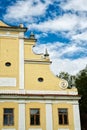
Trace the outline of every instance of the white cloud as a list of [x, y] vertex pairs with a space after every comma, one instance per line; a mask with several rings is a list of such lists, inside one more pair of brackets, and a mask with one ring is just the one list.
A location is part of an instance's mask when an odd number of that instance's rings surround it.
[[78, 20], [78, 17], [75, 15], [69, 14], [65, 14], [65, 15], [58, 17], [54, 18], [56, 19], [51, 20], [49, 19], [48, 21], [42, 22], [38, 24], [34, 23], [30, 25], [29, 24], [29, 28], [33, 29], [37, 29], [44, 32], [45, 31], [69, 31], [73, 29], [77, 24]]
[[[53, 5], [54, 3], [54, 1], [58, 2], [57, 0], [44, 0], [44, 2], [41, 2], [41, 0], [18, 0], [12, 5], [8, 6], [8, 7], [4, 16], [4, 20], [8, 21], [21, 22], [27, 22], [27, 23], [29, 30], [41, 31], [43, 33], [39, 35], [37, 33], [36, 38], [44, 37], [48, 37], [46, 36], [49, 35], [49, 32], [54, 33], [57, 35], [59, 31], [60, 33], [61, 31], [62, 37], [66, 37], [70, 39], [72, 43], [68, 44], [58, 42], [43, 44], [38, 45], [34, 50], [39, 53], [45, 52], [45, 48], [47, 48], [49, 53], [50, 53], [50, 57], [53, 62], [53, 63], [51, 66], [51, 68], [55, 74], [57, 74], [61, 71], [67, 72], [71, 74], [75, 74], [80, 70], [84, 68], [87, 62], [87, 58], [81, 58], [73, 60], [67, 59], [62, 59], [60, 58], [67, 54], [72, 56], [74, 53], [83, 52], [87, 52], [87, 49], [82, 46], [86, 44], [87, 38], [86, 39], [87, 34], [87, 30], [86, 32], [87, 26], [87, 13], [86, 15], [87, 7], [87, 0], [68, 0], [65, 2], [63, 2], [60, 0], [60, 6], [64, 11], [65, 9], [65, 13], [58, 16], [54, 11], [52, 15], [54, 17], [48, 19], [48, 21], [46, 17], [44, 17], [44, 22], [41, 18], [41, 16], [45, 16], [47, 9], [50, 4]], [[83, 42], [82, 44], [81, 40], [85, 40], [84, 44]], [[68, 11], [68, 13], [67, 10], [69, 10], [71, 11], [71, 13]], [[76, 11], [78, 11], [77, 13], [76, 15]], [[52, 12], [53, 11], [49, 12], [52, 13]], [[42, 20], [41, 21], [41, 22], [38, 21]], [[37, 20], [37, 24], [36, 22]]]
[[[58, 31], [62, 32], [63, 35], [64, 33], [64, 37], [66, 37], [70, 39], [79, 40], [87, 40], [86, 37], [86, 32], [83, 31], [86, 30], [87, 26], [87, 19], [86, 15], [81, 15], [83, 14], [79, 15], [73, 14], [68, 13], [70, 14], [65, 14], [62, 16], [57, 17], [52, 20], [48, 19], [50, 20], [46, 21], [36, 24], [38, 23], [35, 23], [29, 24], [28, 28], [32, 30], [38, 30], [44, 32], [51, 32], [51, 33], [58, 32]], [[56, 34], [58, 33], [54, 33]], [[80, 34], [81, 33], [83, 34]]]
[[77, 53], [81, 51], [86, 51], [86, 48], [82, 48], [82, 47], [75, 45], [77, 44], [72, 43], [70, 47], [70, 44], [69, 46], [65, 45], [67, 46], [64, 46], [64, 43], [57, 42], [55, 43], [51, 44], [53, 43], [44, 44], [40, 45], [42, 44], [36, 46], [36, 48], [34, 48], [34, 51], [39, 53], [43, 53], [45, 52], [45, 48], [49, 49], [48, 50], [49, 55], [50, 53], [50, 58], [52, 62], [51, 67], [50, 65], [51, 69], [55, 75], [59, 74], [59, 72], [68, 72], [70, 74], [74, 75], [84, 68], [85, 68], [85, 67], [87, 63], [87, 57], [75, 59], [74, 60], [68, 59], [61, 59], [61, 56], [65, 55], [65, 53], [69, 55], [71, 55], [75, 53], [76, 51]]
[[75, 60], [63, 59], [64, 60], [60, 59], [56, 58], [58, 59], [53, 59], [52, 62], [53, 60], [51, 67], [51, 69], [55, 75], [59, 74], [61, 72], [68, 72], [70, 74], [74, 75], [78, 73], [78, 72], [84, 68], [85, 68], [85, 67], [87, 63], [87, 58], [80, 58]]
[[61, 8], [63, 8], [65, 10], [69, 10], [82, 11], [87, 11], [87, 0], [67, 0], [67, 2], [62, 2], [64, 3], [60, 4]]
[[44, 14], [48, 5], [49, 5], [50, 1], [51, 0], [46, 1], [43, 3], [39, 0], [34, 0], [36, 1], [32, 0], [18, 0], [17, 2], [7, 8], [7, 11], [5, 15], [4, 16], [5, 21], [6, 20], [10, 20], [8, 19], [12, 20], [21, 21], [19, 20], [30, 22], [33, 20], [33, 16], [39, 16]]
[[79, 34], [77, 34], [72, 36], [72, 39], [76, 40], [79, 39], [77, 40], [82, 40], [87, 41], [87, 31]]

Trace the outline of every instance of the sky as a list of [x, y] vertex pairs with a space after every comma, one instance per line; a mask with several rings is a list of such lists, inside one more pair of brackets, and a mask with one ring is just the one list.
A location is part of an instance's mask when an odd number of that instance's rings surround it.
[[2, 20], [6, 23], [13, 26], [19, 26], [20, 23], [23, 23], [25, 27], [29, 28], [28, 29], [27, 34], [26, 32], [25, 37], [29, 37], [31, 31], [35, 34], [35, 38], [37, 39], [36, 46], [34, 49], [35, 52], [39, 54], [40, 53], [44, 53], [46, 48], [47, 48], [48, 52], [50, 56], [50, 61], [51, 59], [52, 63], [50, 67], [52, 71], [55, 75], [57, 75], [61, 72], [67, 72], [72, 75], [73, 75], [77, 74], [80, 70], [84, 69], [87, 63], [87, 0], [0, 0], [0, 20]]

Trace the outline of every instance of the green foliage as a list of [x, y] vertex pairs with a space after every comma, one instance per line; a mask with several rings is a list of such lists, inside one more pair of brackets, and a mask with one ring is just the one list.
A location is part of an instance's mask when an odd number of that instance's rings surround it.
[[84, 70], [80, 71], [76, 78], [76, 86], [78, 89], [79, 94], [82, 96], [80, 102], [80, 108], [81, 112], [86, 112], [87, 114], [87, 72], [86, 67]]

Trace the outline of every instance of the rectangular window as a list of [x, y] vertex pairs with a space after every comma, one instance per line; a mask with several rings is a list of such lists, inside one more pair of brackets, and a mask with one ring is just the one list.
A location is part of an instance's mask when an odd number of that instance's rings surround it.
[[58, 111], [59, 123], [61, 125], [67, 125], [68, 123], [68, 110], [65, 108], [59, 108]]
[[3, 117], [3, 125], [6, 126], [4, 125], [9, 126], [15, 125], [14, 124], [14, 109], [12, 108], [4, 108]]
[[40, 125], [40, 109], [30, 109], [30, 125]]

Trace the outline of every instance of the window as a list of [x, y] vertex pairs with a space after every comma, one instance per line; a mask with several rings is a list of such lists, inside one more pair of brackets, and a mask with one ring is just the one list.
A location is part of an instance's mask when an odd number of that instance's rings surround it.
[[4, 108], [3, 119], [3, 125], [10, 126], [14, 125], [14, 109], [12, 108]]
[[65, 108], [59, 108], [58, 111], [59, 123], [61, 125], [67, 125], [68, 123], [68, 110]]
[[6, 62], [5, 65], [6, 66], [8, 67], [12, 65], [11, 64], [10, 62]]
[[41, 77], [39, 77], [38, 80], [39, 82], [43, 82], [45, 80]]
[[30, 125], [40, 125], [40, 109], [30, 109]]

